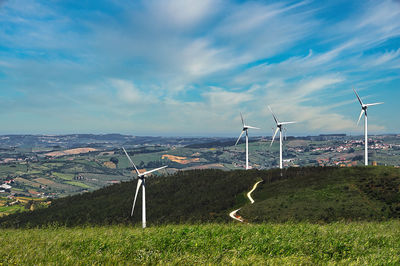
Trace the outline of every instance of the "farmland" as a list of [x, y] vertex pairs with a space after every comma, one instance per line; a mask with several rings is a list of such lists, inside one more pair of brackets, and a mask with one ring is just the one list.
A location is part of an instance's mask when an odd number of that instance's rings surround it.
[[[139, 169], [149, 169], [165, 165], [169, 167], [160, 174], [172, 174], [180, 170], [207, 169], [217, 169], [228, 170], [243, 169], [245, 160], [244, 145], [241, 141], [238, 146], [233, 146], [235, 140], [227, 138], [175, 138], [137, 137], [114, 134], [108, 135], [23, 136], [25, 135], [3, 136], [0, 140], [0, 185], [6, 182], [12, 182], [10, 189], [0, 190], [0, 197], [16, 197], [21, 196], [33, 198], [58, 198], [96, 190], [114, 183], [131, 180], [133, 176], [131, 165], [119, 147], [124, 146], [133, 158]], [[362, 164], [362, 144], [357, 137], [301, 137], [297, 138], [289, 137], [285, 143], [284, 156], [284, 167], [315, 166], [354, 166]], [[372, 137], [370, 159], [378, 165], [398, 165], [400, 161], [400, 137], [395, 135]], [[268, 139], [259, 137], [250, 139], [250, 166], [256, 169], [268, 169], [277, 167], [278, 143], [269, 148]], [[19, 209], [13, 206], [7, 214]]]
[[112, 264], [223, 264], [274, 264], [278, 265], [309, 264], [329, 264], [398, 265], [400, 261], [398, 254], [400, 247], [400, 221], [382, 222], [355, 222], [349, 223], [339, 222], [327, 224], [295, 223], [269, 223], [258, 225], [239, 224], [171, 225], [151, 227], [144, 230], [138, 227], [122, 226], [84, 227], [67, 228], [63, 227], [51, 227], [39, 229], [6, 229], [0, 231], [0, 264], [61, 264], [65, 265]]

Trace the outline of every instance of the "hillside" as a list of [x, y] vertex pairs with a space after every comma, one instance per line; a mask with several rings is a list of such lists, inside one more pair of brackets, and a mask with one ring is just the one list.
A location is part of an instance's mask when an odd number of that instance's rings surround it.
[[[239, 212], [247, 221], [254, 222], [272, 221], [276, 222], [295, 221], [326, 222], [341, 220], [382, 220], [400, 217], [400, 169], [392, 167], [356, 167], [348, 168], [318, 167], [285, 169], [281, 177], [279, 169], [260, 171], [256, 170], [244, 171], [196, 170], [181, 172], [167, 176], [148, 178], [146, 191], [147, 201], [147, 216], [149, 225], [171, 223], [225, 222], [230, 221], [228, 212], [234, 208], [245, 205]], [[141, 223], [141, 195], [133, 220], [129, 215], [136, 185], [136, 181], [114, 185], [92, 192], [54, 200], [50, 207], [0, 218], [0, 226], [5, 227], [35, 226], [55, 223], [68, 226], [87, 224], [118, 224]], [[254, 204], [249, 204], [244, 195], [256, 181], [261, 179], [265, 181], [253, 192]]]
[[400, 217], [400, 169], [392, 167], [352, 167], [350, 168], [306, 168], [298, 169], [292, 168], [287, 170], [283, 178], [273, 179], [266, 179], [252, 195], [257, 201], [253, 204], [244, 206], [239, 213], [248, 220], [254, 222], [279, 222], [294, 221], [327, 222], [342, 220], [380, 220]]

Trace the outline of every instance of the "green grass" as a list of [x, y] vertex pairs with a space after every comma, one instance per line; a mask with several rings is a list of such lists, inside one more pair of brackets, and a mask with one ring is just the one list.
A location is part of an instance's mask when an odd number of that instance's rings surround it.
[[88, 188], [92, 188], [91, 187], [85, 184], [75, 181], [66, 181], [68, 182], [64, 182], [71, 185], [80, 187], [90, 189]]
[[74, 176], [74, 174], [68, 174], [56, 172], [52, 172], [54, 173], [52, 174], [58, 178], [65, 180], [73, 180]]
[[17, 204], [18, 205], [8, 206], [1, 206], [0, 209], [0, 217], [4, 215], [7, 215], [12, 214], [17, 212], [26, 211], [26, 208], [25, 210], [24, 206]]
[[396, 220], [386, 222], [336, 223], [325, 225], [305, 223], [297, 223], [250, 225], [233, 224], [227, 225], [214, 224], [200, 225], [171, 225], [156, 227], [150, 227], [145, 230], [137, 227], [117, 226], [64, 228], [60, 227], [50, 227], [42, 229], [6, 229], [0, 231], [0, 264], [57, 264], [61, 265], [120, 264], [227, 264], [273, 264], [277, 265], [310, 264], [334, 264], [395, 265], [400, 263], [398, 252], [400, 248], [400, 222]]

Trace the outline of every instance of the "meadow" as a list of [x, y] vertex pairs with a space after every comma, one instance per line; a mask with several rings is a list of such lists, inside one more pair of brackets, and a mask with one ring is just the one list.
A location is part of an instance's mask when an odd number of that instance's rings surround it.
[[312, 264], [349, 264], [398, 265], [400, 261], [400, 220], [391, 220], [383, 222], [336, 222], [327, 224], [299, 223], [237, 224], [168, 225], [151, 227], [144, 229], [137, 227], [119, 225], [69, 228], [53, 226], [39, 229], [4, 229], [0, 231], [0, 264], [48, 264], [77, 265], [100, 264], [218, 264], [271, 264], [275, 265]]

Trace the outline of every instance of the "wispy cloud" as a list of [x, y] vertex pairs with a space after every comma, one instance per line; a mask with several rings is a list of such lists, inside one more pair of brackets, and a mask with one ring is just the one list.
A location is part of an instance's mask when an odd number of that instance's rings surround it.
[[[366, 1], [352, 2], [354, 9], [343, 3], [324, 3], [316, 1], [286, 2], [233, 1], [222, 0], [188, 1], [180, 0], [164, 1], [158, 0], [127, 2], [118, 0], [89, 2], [73, 1], [69, 2], [27, 1], [0, 1], [0, 38], [2, 42], [0, 49], [0, 100], [9, 107], [2, 116], [7, 122], [3, 132], [12, 132], [16, 125], [26, 120], [25, 114], [36, 114], [36, 124], [29, 125], [23, 130], [65, 131], [69, 122], [74, 131], [112, 131], [160, 134], [208, 134], [204, 124], [218, 134], [229, 134], [237, 128], [239, 110], [255, 123], [267, 125], [269, 116], [265, 106], [270, 103], [286, 119], [303, 121], [293, 127], [293, 132], [300, 134], [338, 131], [357, 132], [352, 114], [359, 108], [350, 103], [355, 99], [350, 87], [357, 86], [371, 96], [373, 90], [385, 91], [391, 98], [379, 99], [389, 103], [376, 111], [376, 115], [382, 116], [381, 110], [391, 111], [390, 100], [400, 96], [398, 91], [400, 62], [400, 2], [387, 0], [379, 2]], [[396, 131], [400, 126], [398, 118], [390, 116], [371, 124], [371, 131]], [[7, 118], [7, 110], [21, 112]], [[43, 114], [51, 111], [53, 119], [45, 118]], [[66, 113], [75, 118], [69, 121]], [[105, 120], [109, 126], [104, 128]]]

